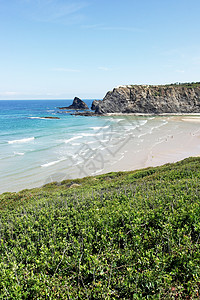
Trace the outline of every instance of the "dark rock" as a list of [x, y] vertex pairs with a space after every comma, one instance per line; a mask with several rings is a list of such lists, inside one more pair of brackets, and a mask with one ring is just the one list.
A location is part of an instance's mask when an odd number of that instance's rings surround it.
[[88, 111], [84, 112], [79, 112], [71, 113], [71, 115], [80, 116], [99, 116], [99, 114], [95, 114], [95, 113], [91, 111]]
[[67, 107], [59, 107], [59, 109], [74, 109], [72, 110], [80, 109], [82, 110], [89, 109], [86, 103], [77, 97], [75, 97], [73, 101], [72, 105], [71, 105]]
[[92, 103], [91, 110], [94, 110], [95, 111], [99, 104], [100, 100], [94, 100]]
[[44, 117], [42, 118], [49, 119], [61, 119], [58, 117], [54, 117], [50, 116], [48, 117]]
[[122, 113], [137, 113], [152, 114], [175, 113], [200, 113], [200, 86], [190, 87], [186, 85], [175, 85], [153, 86], [140, 86], [135, 85], [133, 86], [121, 86], [108, 92], [102, 101], [94, 101], [92, 105], [93, 109], [95, 110], [95, 114]]

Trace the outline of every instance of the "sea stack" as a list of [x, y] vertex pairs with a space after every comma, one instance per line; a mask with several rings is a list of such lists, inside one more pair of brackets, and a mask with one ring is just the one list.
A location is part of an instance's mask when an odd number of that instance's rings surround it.
[[80, 110], [84, 110], [89, 109], [86, 103], [79, 98], [77, 97], [75, 97], [73, 101], [72, 105], [71, 105], [67, 107], [59, 107], [59, 109], [71, 109], [75, 110], [79, 109]]

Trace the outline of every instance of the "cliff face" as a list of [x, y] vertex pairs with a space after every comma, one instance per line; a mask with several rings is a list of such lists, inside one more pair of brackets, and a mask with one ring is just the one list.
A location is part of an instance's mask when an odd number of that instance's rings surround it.
[[104, 98], [103, 101], [94, 101], [92, 108], [94, 109], [96, 114], [117, 113], [148, 113], [152, 114], [169, 113], [200, 113], [200, 86], [192, 87], [174, 85], [170, 86], [141, 86], [123, 86], [113, 89], [113, 91], [109, 91]]

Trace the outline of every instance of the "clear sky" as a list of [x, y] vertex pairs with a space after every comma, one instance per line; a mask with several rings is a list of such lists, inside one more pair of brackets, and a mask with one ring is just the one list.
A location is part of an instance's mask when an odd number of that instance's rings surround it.
[[70, 99], [76, 96], [86, 99], [92, 98], [101, 99], [107, 91], [112, 89], [116, 86], [124, 84], [162, 84], [176, 82], [185, 82], [200, 81], [200, 0], [90, 0], [0, 0], [0, 99]]

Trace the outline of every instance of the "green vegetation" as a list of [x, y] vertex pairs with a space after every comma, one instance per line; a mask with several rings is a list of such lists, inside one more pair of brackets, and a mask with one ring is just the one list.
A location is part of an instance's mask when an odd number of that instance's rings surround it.
[[199, 299], [200, 287], [200, 158], [191, 158], [180, 162], [159, 167], [130, 172], [111, 173], [104, 175], [76, 180], [49, 184], [39, 189], [25, 190], [18, 193], [5, 193], [0, 196], [0, 207], [1, 211], [0, 226], [0, 299]]
[[200, 82], [196, 82], [186, 83], [182, 83], [176, 82], [178, 83], [174, 83], [167, 85], [164, 86], [179, 86], [187, 88], [191, 88], [200, 87]]
[[152, 87], [178, 87], [193, 88], [200, 87], [200, 82], [183, 83], [182, 83], [177, 82], [175, 83], [168, 84], [162, 85], [127, 85], [133, 88], [138, 87], [138, 86], [141, 87], [145, 86]]

